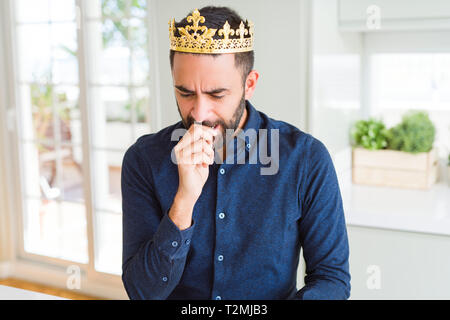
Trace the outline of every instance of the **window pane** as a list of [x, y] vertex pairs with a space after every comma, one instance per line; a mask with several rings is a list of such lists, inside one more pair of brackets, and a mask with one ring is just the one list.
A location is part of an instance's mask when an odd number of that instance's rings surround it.
[[83, 185], [82, 162], [82, 153], [81, 146], [62, 146], [58, 149], [53, 145], [41, 142], [35, 143], [24, 143], [23, 148], [24, 156], [25, 188], [27, 196], [52, 200], [56, 200], [60, 199], [78, 202], [83, 202]]
[[54, 113], [52, 104], [54, 103], [59, 121], [59, 128], [60, 132], [59, 139], [64, 142], [73, 142], [79, 144], [81, 143], [81, 132], [80, 111], [78, 103], [79, 91], [79, 87], [56, 87], [46, 84], [33, 84], [27, 85], [22, 85], [20, 90], [21, 96], [21, 107], [23, 134], [25, 140], [47, 140], [55, 141], [56, 138], [53, 131], [54, 125]]
[[[41, 195], [43, 198], [51, 200], [60, 198], [62, 189], [58, 175], [58, 171], [56, 157], [56, 151], [54, 147], [49, 146], [42, 143], [36, 144], [39, 149], [38, 153], [39, 157], [39, 180], [36, 181], [39, 185], [41, 191]], [[28, 180], [27, 179], [27, 183], [33, 183], [34, 181]]]
[[18, 0], [14, 1], [17, 5], [16, 9], [18, 22], [25, 23], [47, 22], [51, 21], [55, 22], [60, 21], [73, 21], [75, 18], [75, 0]]
[[394, 108], [411, 109], [448, 109], [450, 102], [450, 54], [377, 54], [372, 56], [372, 88], [374, 97], [373, 102], [373, 107], [383, 109]]
[[64, 147], [62, 152], [64, 156], [61, 162], [62, 170], [61, 176], [62, 195], [62, 199], [64, 200], [76, 202], [84, 202], [83, 185], [82, 155], [82, 150], [81, 146], [74, 146], [70, 147]]
[[19, 81], [38, 82], [47, 82], [51, 76], [51, 40], [50, 27], [47, 25], [21, 25], [17, 27], [18, 40], [19, 72]]
[[93, 143], [96, 148], [105, 148], [124, 149], [129, 146], [132, 140], [132, 133], [130, 124], [131, 118], [131, 105], [129, 92], [127, 88], [109, 87], [97, 87], [92, 90], [92, 105], [96, 107], [90, 109], [93, 123], [97, 124], [93, 128]]
[[89, 57], [91, 62], [89, 65], [89, 81], [93, 84], [120, 84], [125, 85], [130, 83], [130, 49], [126, 46], [127, 40], [127, 29], [123, 27], [123, 22], [115, 23], [108, 19], [103, 25], [101, 22], [92, 22], [88, 23]]
[[26, 207], [24, 221], [25, 225], [24, 232], [24, 248], [27, 252], [46, 255], [54, 257], [58, 255], [58, 247], [59, 241], [57, 232], [54, 231], [58, 229], [58, 203], [54, 200], [34, 198], [27, 198], [25, 205]]
[[25, 221], [24, 248], [27, 252], [83, 263], [87, 263], [88, 259], [87, 248], [86, 223], [85, 206], [82, 204], [67, 202], [58, 202], [53, 200], [34, 198], [27, 198], [25, 204], [26, 208], [24, 220]]
[[135, 125], [134, 130], [134, 141], [141, 136], [145, 134], [149, 134], [151, 129], [149, 125], [150, 121], [149, 110], [149, 92], [148, 88], [142, 88], [134, 90], [135, 107], [134, 110], [136, 118], [137, 123]]
[[144, 85], [149, 83], [149, 62], [147, 54], [147, 51], [145, 47], [136, 47], [132, 49], [131, 75], [132, 83], [136, 85]]
[[62, 142], [72, 142], [76, 144], [81, 144], [82, 137], [80, 117], [79, 100], [79, 87], [63, 86], [59, 86], [54, 88], [55, 96], [55, 107], [57, 111], [60, 122], [60, 137]]
[[31, 140], [38, 139], [42, 140], [49, 139], [53, 139], [52, 129], [53, 125], [52, 93], [53, 88], [51, 85], [41, 84], [20, 85], [20, 95], [21, 117], [20, 119], [22, 123], [22, 135], [25, 140]]
[[17, 0], [13, 2], [16, 4], [16, 16], [18, 22], [45, 22], [49, 21], [50, 17], [49, 0]]
[[48, 156], [54, 152], [54, 146], [40, 142], [38, 143], [27, 143], [23, 144], [23, 152], [24, 176], [26, 177], [24, 181], [25, 195], [30, 197], [52, 199], [58, 198], [60, 194], [60, 190], [56, 184], [56, 165], [55, 160]]
[[136, 17], [145, 18], [147, 15], [147, 1], [145, 0], [131, 0], [130, 13], [130, 15]]
[[62, 226], [60, 230], [61, 234], [61, 258], [67, 260], [78, 261], [82, 263], [88, 263], [88, 246], [87, 239], [86, 216], [85, 204], [76, 203], [67, 201], [60, 202], [60, 212], [62, 223], [61, 221]]
[[77, 44], [76, 25], [73, 23], [59, 23], [57, 24], [52, 24], [51, 27], [52, 53], [52, 82], [57, 84], [61, 83], [70, 84], [74, 84], [78, 83], [78, 74], [77, 51]]
[[382, 117], [388, 127], [394, 126], [400, 122], [403, 115], [409, 110], [422, 110], [427, 112], [436, 129], [436, 135], [434, 145], [438, 148], [439, 156], [445, 158], [449, 157], [446, 153], [450, 148], [450, 53], [401, 53], [399, 54], [374, 54], [371, 58], [371, 104], [373, 113]]
[[120, 275], [122, 271], [122, 215], [119, 213], [113, 213], [97, 211], [96, 214], [96, 235], [97, 247], [95, 263], [95, 269], [99, 271]]
[[99, 151], [94, 151], [94, 184], [95, 192], [94, 196], [96, 209], [110, 211], [118, 213], [122, 212], [121, 203], [121, 168], [124, 152], [120, 152], [97, 150]]
[[133, 18], [129, 20], [129, 37], [130, 45], [135, 48], [138, 48], [145, 49], [145, 48], [147, 41], [146, 37], [147, 37], [146, 27], [145, 20], [136, 18]]
[[76, 30], [76, 25], [73, 23], [63, 23], [65, 24], [23, 25], [17, 26], [18, 39], [19, 61], [19, 80], [29, 82], [38, 82], [69, 83], [74, 84], [78, 83], [77, 47]]
[[73, 21], [75, 18], [75, 0], [50, 0], [50, 17], [53, 22], [63, 21], [67, 22], [68, 21]]
[[102, 12], [103, 16], [108, 17], [112, 17], [117, 19], [130, 16], [129, 15], [130, 0], [103, 0], [101, 1], [102, 7]]

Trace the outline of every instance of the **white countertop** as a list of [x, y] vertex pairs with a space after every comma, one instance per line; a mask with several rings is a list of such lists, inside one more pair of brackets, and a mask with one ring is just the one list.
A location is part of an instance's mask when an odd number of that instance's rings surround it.
[[67, 300], [67, 299], [55, 296], [40, 293], [21, 289], [16, 288], [7, 286], [0, 285], [0, 300]]
[[346, 221], [347, 225], [371, 227], [416, 232], [444, 235], [450, 236], [450, 188], [447, 183], [443, 182], [438, 183], [432, 186], [431, 190], [420, 190], [369, 186], [352, 184], [351, 177], [351, 171], [347, 171], [346, 173], [339, 177], [339, 181], [343, 202]]

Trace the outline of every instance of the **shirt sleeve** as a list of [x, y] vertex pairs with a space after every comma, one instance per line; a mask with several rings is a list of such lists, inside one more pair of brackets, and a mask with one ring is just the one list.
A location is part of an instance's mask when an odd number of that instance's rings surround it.
[[122, 280], [127, 293], [130, 299], [166, 299], [177, 285], [183, 272], [195, 223], [188, 229], [181, 231], [168, 216], [169, 209], [163, 212], [154, 192], [153, 184], [148, 166], [140, 158], [133, 145], [125, 153], [122, 165], [121, 179], [123, 224]]
[[323, 143], [312, 136], [306, 167], [306, 181], [303, 191], [304, 195], [302, 201], [302, 216], [300, 220], [300, 236], [306, 267], [305, 286], [295, 294], [295, 299], [348, 299], [350, 295], [349, 250], [348, 239], [340, 190], [335, 169], [328, 151]]

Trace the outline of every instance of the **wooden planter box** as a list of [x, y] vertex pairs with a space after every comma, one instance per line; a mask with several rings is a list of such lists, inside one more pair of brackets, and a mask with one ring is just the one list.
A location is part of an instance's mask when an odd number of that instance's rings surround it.
[[437, 176], [437, 153], [435, 148], [426, 153], [411, 154], [406, 152], [390, 150], [369, 150], [362, 148], [354, 148], [352, 151], [352, 177], [353, 183], [358, 184], [391, 187], [409, 188], [418, 189], [428, 189], [436, 182]]

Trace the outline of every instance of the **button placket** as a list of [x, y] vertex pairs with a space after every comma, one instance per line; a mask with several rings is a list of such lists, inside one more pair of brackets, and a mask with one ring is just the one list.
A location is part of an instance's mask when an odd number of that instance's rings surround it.
[[221, 244], [224, 243], [225, 238], [227, 237], [226, 232], [226, 222], [225, 218], [226, 216], [224, 204], [220, 196], [223, 192], [223, 186], [225, 182], [224, 180], [227, 173], [226, 169], [223, 164], [217, 172], [217, 194], [215, 220], [216, 227], [215, 229], [216, 233], [215, 236], [216, 242], [216, 246], [214, 252], [214, 278], [213, 289], [211, 299], [221, 300], [222, 298], [221, 293], [223, 289], [225, 279], [224, 278], [225, 275], [224, 268], [226, 268], [224, 259], [224, 255], [225, 251]]

